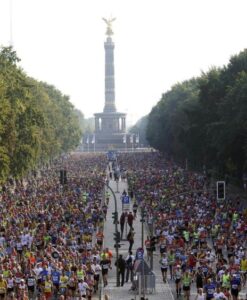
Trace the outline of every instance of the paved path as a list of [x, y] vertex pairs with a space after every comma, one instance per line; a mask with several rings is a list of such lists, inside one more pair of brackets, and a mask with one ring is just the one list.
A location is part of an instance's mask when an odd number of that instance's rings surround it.
[[[113, 197], [111, 195], [110, 199], [108, 211], [104, 229], [105, 241], [104, 240], [105, 246], [109, 246], [110, 249], [114, 249], [113, 267], [109, 274], [108, 281], [108, 286], [104, 290], [104, 294], [107, 294], [111, 300], [116, 299], [120, 300], [141, 299], [135, 292], [130, 291], [131, 286], [131, 282], [125, 283], [124, 287], [116, 287], [116, 269], [114, 265], [115, 261], [115, 249], [113, 248], [114, 242], [113, 240], [115, 228], [113, 224], [112, 213], [115, 210]], [[162, 280], [160, 269], [158, 264], [159, 256], [154, 256], [154, 271], [156, 275], [156, 289], [154, 293], [146, 296], [149, 300], [157, 300], [161, 299], [168, 300], [173, 300], [174, 298], [171, 292], [170, 286], [168, 284], [164, 284]], [[135, 254], [137, 248], [141, 247], [141, 225], [139, 214], [133, 225], [135, 232], [135, 242], [133, 246], [133, 254]], [[122, 212], [122, 205], [120, 200], [120, 196], [125, 188], [127, 192], [127, 185], [125, 181], [120, 181], [118, 187], [119, 193], [116, 193], [118, 209], [119, 217]], [[125, 241], [121, 241], [121, 248], [119, 249], [119, 253], [126, 257], [128, 253], [129, 242]], [[116, 182], [110, 180], [110, 186], [114, 191], [118, 191], [117, 190]], [[146, 231], [143, 239], [145, 240], [146, 236]], [[124, 236], [125, 239], [125, 233]]]

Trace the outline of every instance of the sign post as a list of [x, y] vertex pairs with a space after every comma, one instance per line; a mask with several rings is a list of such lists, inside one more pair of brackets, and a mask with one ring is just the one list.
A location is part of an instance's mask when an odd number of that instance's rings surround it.
[[[145, 286], [144, 269], [144, 249], [142, 248], [138, 248], [136, 252], [136, 258], [137, 260], [141, 260], [141, 264], [142, 268], [141, 272], [138, 278], [139, 292], [140, 299], [144, 299], [145, 299]], [[141, 294], [143, 294], [143, 298], [141, 296]]]
[[122, 210], [124, 211], [128, 211], [130, 208], [130, 198], [127, 194], [126, 196], [122, 196]]
[[143, 248], [138, 248], [136, 252], [136, 258], [140, 260], [143, 260], [144, 258], [144, 252]]
[[225, 200], [225, 181], [217, 181], [216, 186], [217, 197], [217, 201], [221, 201]]

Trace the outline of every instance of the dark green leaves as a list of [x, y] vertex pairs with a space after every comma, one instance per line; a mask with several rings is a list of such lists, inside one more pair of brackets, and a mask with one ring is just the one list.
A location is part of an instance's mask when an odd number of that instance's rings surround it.
[[179, 161], [184, 162], [187, 158], [190, 164], [201, 169], [204, 164], [209, 169], [215, 169], [222, 174], [227, 174], [241, 178], [243, 172], [247, 170], [247, 50], [243, 50], [239, 55], [232, 56], [228, 65], [222, 68], [213, 68], [199, 77], [173, 86], [172, 89], [163, 95], [161, 100], [152, 110], [148, 117], [147, 136], [150, 145], [166, 153]]
[[38, 164], [43, 163], [60, 154], [74, 149], [79, 143], [81, 136], [78, 118], [75, 113], [73, 105], [69, 102], [69, 98], [63, 94], [54, 87], [47, 84], [39, 82], [27, 76], [17, 65], [19, 60], [12, 48], [2, 48], [0, 52], [0, 183], [10, 176], [17, 178], [25, 176], [30, 170], [35, 168]]

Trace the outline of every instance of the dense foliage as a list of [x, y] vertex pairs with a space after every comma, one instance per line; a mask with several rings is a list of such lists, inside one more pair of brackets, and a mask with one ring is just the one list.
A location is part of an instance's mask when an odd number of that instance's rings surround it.
[[204, 73], [198, 78], [189, 80], [175, 85], [167, 93], [163, 94], [162, 98], [152, 110], [148, 117], [147, 136], [150, 145], [173, 157], [175, 159], [183, 162], [187, 159], [190, 165], [200, 167], [204, 166], [208, 169], [214, 169], [221, 174], [226, 174], [240, 178], [247, 169], [247, 50], [245, 50], [238, 55], [233, 56], [227, 66], [220, 68], [213, 68], [206, 73]]
[[79, 144], [81, 133], [77, 115], [68, 97], [64, 95], [54, 87], [45, 83], [36, 81], [35, 79], [28, 77], [18, 65], [19, 60], [11, 47], [1, 48], [0, 55], [0, 160], [0, 183], [10, 176], [17, 178], [25, 176], [29, 170], [36, 168], [38, 164], [44, 163], [64, 152], [68, 152]]
[[142, 147], [146, 147], [148, 146], [148, 142], [146, 138], [146, 131], [148, 120], [148, 116], [144, 116], [136, 122], [136, 124], [129, 129], [129, 132], [135, 134], [139, 134], [139, 145]]

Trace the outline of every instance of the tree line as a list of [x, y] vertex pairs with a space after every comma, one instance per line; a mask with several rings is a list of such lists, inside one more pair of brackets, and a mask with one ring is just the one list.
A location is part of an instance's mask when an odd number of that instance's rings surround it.
[[228, 64], [220, 68], [213, 67], [207, 72], [202, 73], [200, 77], [191, 79], [174, 85], [169, 91], [163, 94], [161, 100], [153, 108], [148, 116], [148, 120], [146, 128], [146, 136], [150, 145], [168, 155], [178, 161], [183, 162], [187, 160], [192, 167], [200, 167], [204, 166], [207, 170], [213, 170], [220, 174], [227, 174], [230, 176], [241, 178], [247, 170], [247, 49], [231, 57]]
[[4, 182], [8, 177], [21, 178], [27, 174], [30, 170], [34, 170], [38, 166], [47, 162], [51, 159], [56, 157], [73, 149], [79, 144], [82, 134], [84, 117], [82, 113], [74, 109], [73, 105], [69, 102], [69, 97], [63, 94], [53, 86], [44, 82], [40, 82], [29, 76], [18, 66], [20, 60], [17, 56], [15, 51], [10, 47], [2, 47], [0, 51], [0, 156], [0, 182]]

